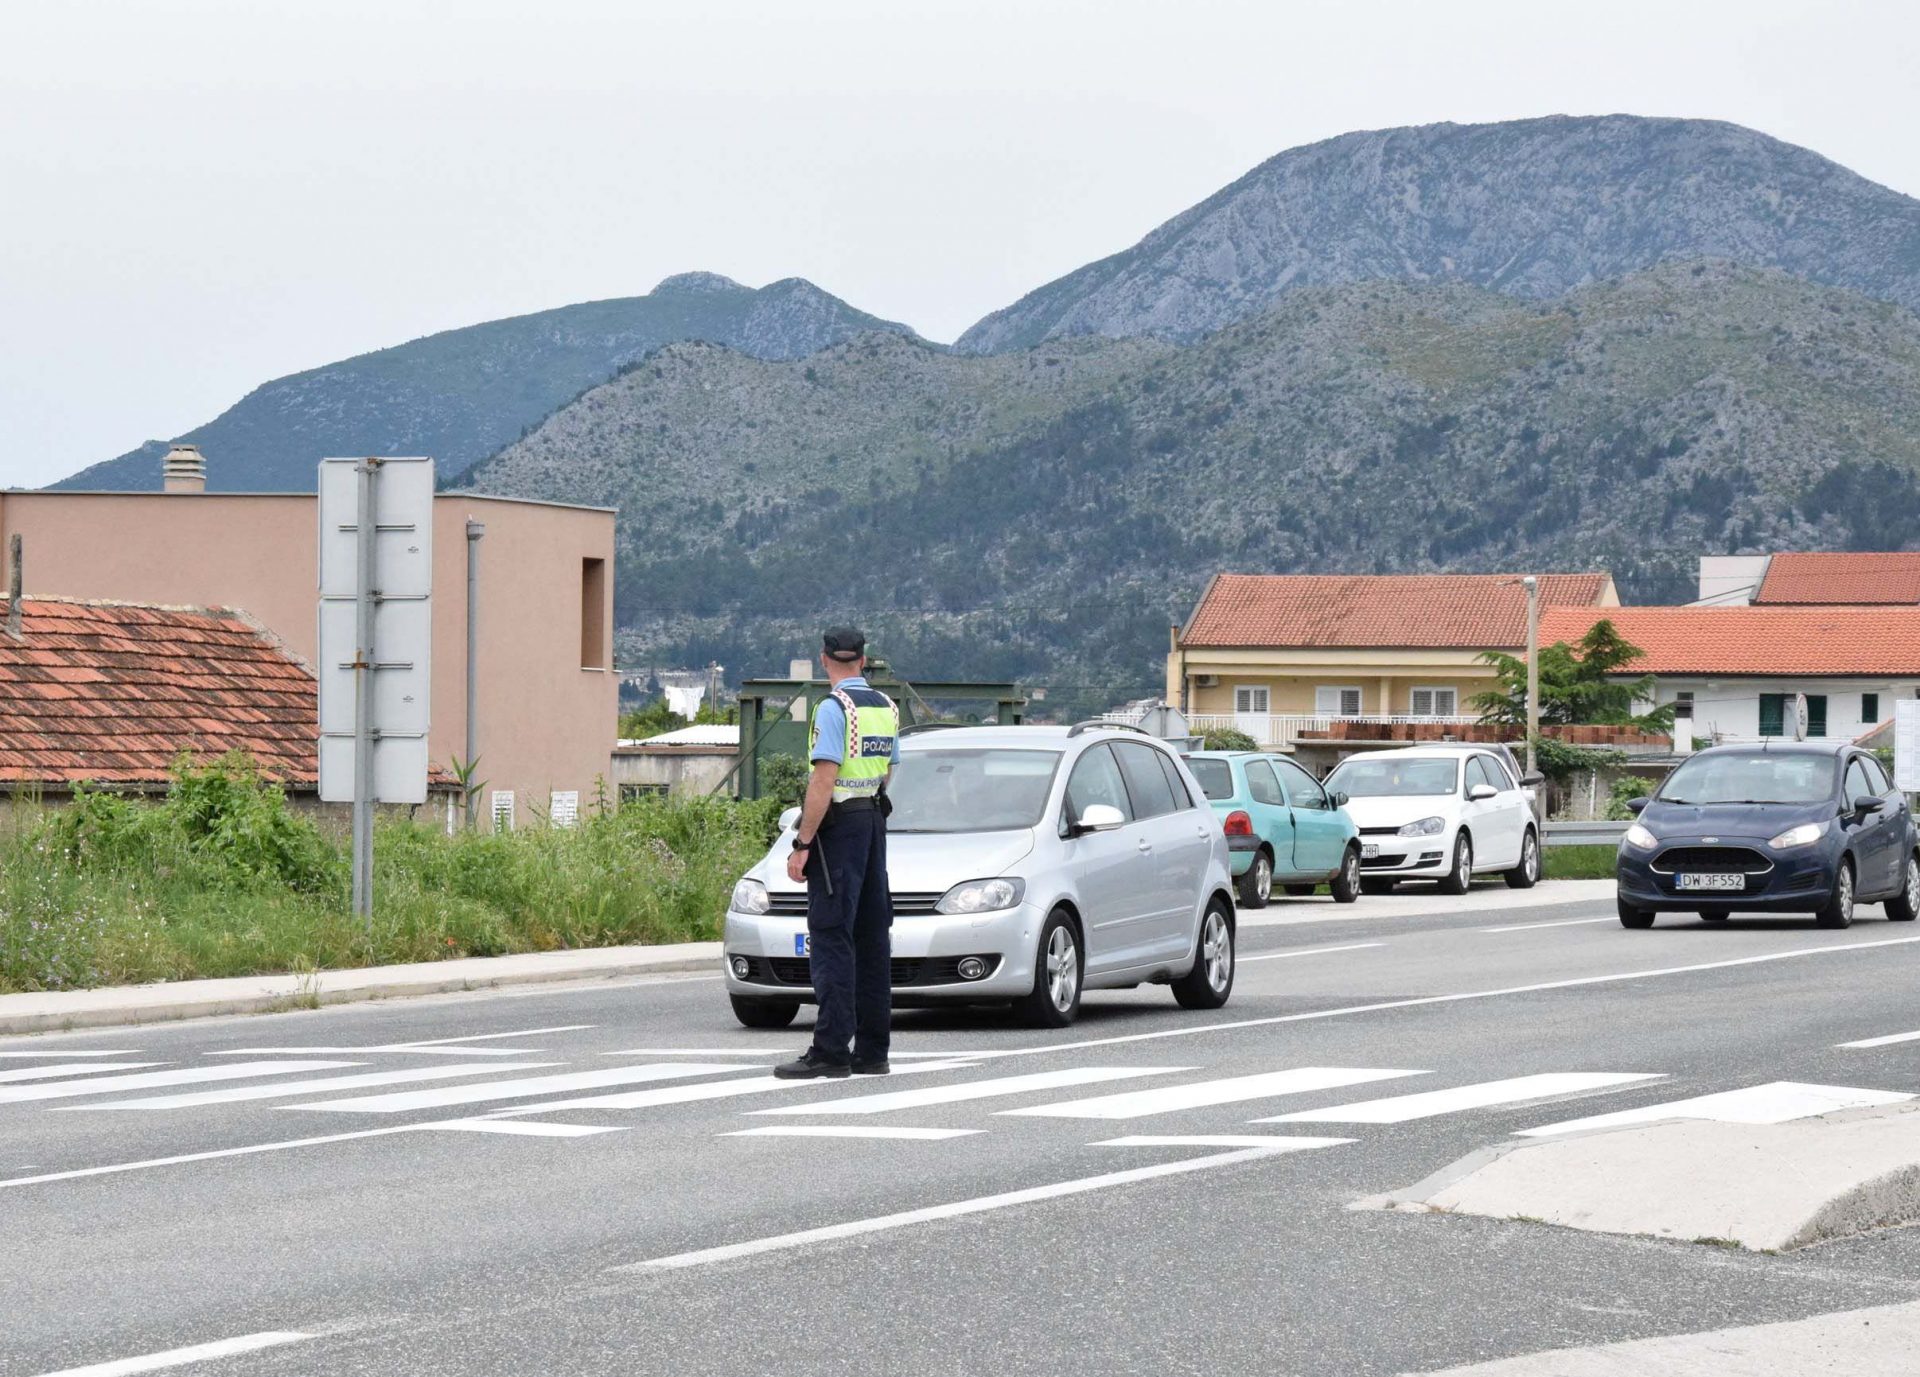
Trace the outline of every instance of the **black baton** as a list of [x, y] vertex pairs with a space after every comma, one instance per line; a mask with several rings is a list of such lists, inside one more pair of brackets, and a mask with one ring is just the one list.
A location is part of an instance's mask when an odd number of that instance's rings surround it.
[[833, 897], [834, 890], [818, 834], [816, 834], [815, 842], [810, 846], [809, 865], [816, 865], [827, 897]]

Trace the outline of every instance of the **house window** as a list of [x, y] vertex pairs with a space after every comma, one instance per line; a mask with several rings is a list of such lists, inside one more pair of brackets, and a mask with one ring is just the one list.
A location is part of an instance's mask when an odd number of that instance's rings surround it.
[[1442, 686], [1414, 687], [1411, 692], [1411, 715], [1418, 717], [1451, 717], [1457, 714], [1457, 696], [1455, 688]]
[[587, 558], [582, 560], [581, 599], [581, 641], [580, 666], [584, 669], [604, 669], [608, 667], [605, 627], [606, 623], [606, 572], [604, 559]]
[[1807, 717], [1805, 725], [1805, 736], [1809, 739], [1825, 738], [1827, 734], [1827, 695], [1806, 695]]
[[1681, 691], [1676, 693], [1673, 704], [1674, 710], [1674, 715], [1677, 720], [1689, 720], [1693, 719], [1694, 695], [1693, 691]]
[[1235, 688], [1235, 712], [1240, 713], [1264, 714], [1269, 712], [1270, 696], [1270, 689], [1263, 685], [1242, 685]]
[[1762, 693], [1759, 697], [1759, 736], [1764, 737], [1779, 737], [1785, 735], [1785, 720], [1787, 708], [1787, 695]]
[[1868, 724], [1878, 724], [1880, 720], [1879, 693], [1862, 693], [1861, 698], [1861, 705], [1860, 722]]
[[1346, 717], [1357, 716], [1362, 712], [1362, 693], [1360, 688], [1344, 686], [1318, 686], [1315, 692], [1315, 709], [1317, 714]]
[[665, 798], [669, 796], [670, 788], [668, 784], [640, 783], [624, 783], [619, 786], [620, 801], [624, 804], [636, 802], [643, 798]]

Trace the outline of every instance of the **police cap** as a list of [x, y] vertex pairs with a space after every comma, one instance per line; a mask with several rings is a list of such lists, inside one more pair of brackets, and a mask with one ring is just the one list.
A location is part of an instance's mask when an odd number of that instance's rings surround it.
[[863, 658], [866, 641], [864, 633], [856, 628], [849, 626], [836, 626], [826, 630], [823, 639], [823, 651], [829, 658], [843, 662], [851, 662]]

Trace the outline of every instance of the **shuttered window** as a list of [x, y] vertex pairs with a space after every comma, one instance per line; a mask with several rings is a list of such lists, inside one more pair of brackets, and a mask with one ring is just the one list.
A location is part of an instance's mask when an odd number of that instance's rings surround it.
[[1827, 734], [1827, 695], [1808, 695], [1806, 699], [1807, 709], [1806, 737], [1810, 739], [1824, 738]]
[[1783, 694], [1760, 694], [1759, 699], [1759, 734], [1763, 737], [1779, 737], [1785, 734], [1785, 723], [1787, 696]]

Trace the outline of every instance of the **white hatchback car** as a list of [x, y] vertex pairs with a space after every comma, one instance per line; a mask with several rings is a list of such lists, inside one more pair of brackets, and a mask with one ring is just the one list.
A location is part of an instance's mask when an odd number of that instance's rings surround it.
[[[1182, 1007], [1211, 1010], [1225, 1004], [1233, 984], [1235, 932], [1227, 842], [1202, 791], [1173, 750], [1142, 733], [1101, 723], [1071, 727], [908, 728], [889, 790], [888, 869], [893, 894], [892, 981], [896, 1005], [1011, 1002], [1035, 1025], [1065, 1027], [1078, 1012], [1082, 990], [1168, 983]], [[724, 924], [724, 975], [734, 1012], [748, 1027], [783, 1027], [814, 997], [809, 976], [805, 888], [791, 884], [785, 869], [797, 810], [789, 810], [774, 846], [736, 886]]]
[[1491, 751], [1417, 747], [1352, 755], [1327, 776], [1325, 788], [1347, 794], [1346, 810], [1358, 828], [1362, 851], [1362, 886], [1371, 893], [1388, 892], [1399, 879], [1426, 878], [1438, 880], [1443, 893], [1465, 894], [1475, 873], [1500, 872], [1512, 888], [1529, 888], [1540, 878], [1540, 834], [1526, 794], [1500, 757]]

